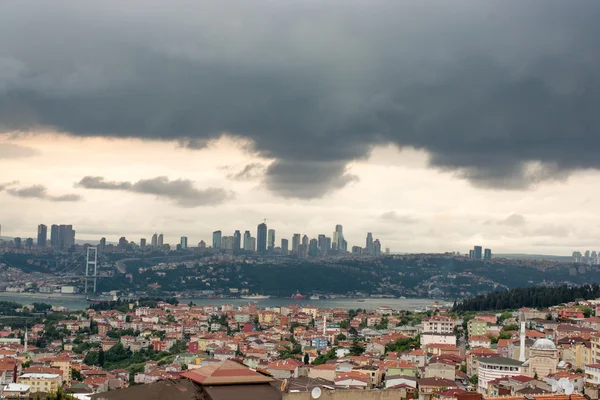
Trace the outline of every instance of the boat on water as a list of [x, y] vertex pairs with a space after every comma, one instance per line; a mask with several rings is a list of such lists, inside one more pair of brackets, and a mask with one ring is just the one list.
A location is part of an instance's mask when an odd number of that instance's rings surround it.
[[264, 295], [256, 294], [257, 293], [250, 295], [244, 295], [240, 296], [241, 299], [252, 300], [261, 300], [268, 299], [271, 297], [268, 295]]
[[400, 296], [400, 299], [405, 300], [403, 299], [408, 299], [404, 296]]
[[357, 302], [365, 302], [365, 299], [357, 299]]
[[320, 300], [320, 296], [318, 295], [311, 295], [310, 298], [312, 300]]
[[294, 295], [291, 296], [291, 299], [298, 300], [302, 300], [306, 299], [306, 296], [302, 295], [298, 290]]

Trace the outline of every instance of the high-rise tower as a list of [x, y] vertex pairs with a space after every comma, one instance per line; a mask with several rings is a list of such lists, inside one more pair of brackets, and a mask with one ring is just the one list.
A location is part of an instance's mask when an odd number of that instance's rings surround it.
[[262, 223], [258, 225], [257, 230], [257, 252], [261, 253], [265, 253], [267, 250], [267, 225], [264, 223]]

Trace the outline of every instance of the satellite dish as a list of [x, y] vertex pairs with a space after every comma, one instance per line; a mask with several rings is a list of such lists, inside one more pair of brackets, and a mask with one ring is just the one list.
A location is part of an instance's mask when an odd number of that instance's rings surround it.
[[321, 396], [322, 392], [320, 388], [318, 387], [316, 387], [312, 389], [311, 394], [311, 398], [313, 399], [317, 399]]
[[566, 386], [565, 386], [564, 390], [566, 395], [571, 395], [574, 391], [574, 386], [572, 382], [570, 380]]
[[553, 382], [552, 385], [552, 391], [553, 393], [557, 392], [558, 388], [558, 386], [557, 382]]
[[284, 379], [281, 384], [280, 390], [281, 392], [285, 392], [285, 391], [287, 387], [288, 380], [286, 379]]

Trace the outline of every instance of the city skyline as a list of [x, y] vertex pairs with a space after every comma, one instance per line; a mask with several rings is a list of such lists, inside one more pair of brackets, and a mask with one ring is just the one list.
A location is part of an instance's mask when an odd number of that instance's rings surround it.
[[[231, 236], [224, 235], [222, 230], [212, 231], [212, 246], [206, 246], [205, 239], [200, 239], [195, 246], [193, 240], [188, 243], [188, 236], [181, 236], [172, 245], [168, 240], [165, 242], [163, 233], [154, 232], [150, 237], [149, 248], [160, 249], [165, 245], [169, 246], [171, 250], [192, 247], [209, 247], [214, 249], [235, 251], [244, 250], [265, 254], [274, 250], [283, 251], [283, 254], [292, 253], [297, 253], [303, 256], [316, 256], [322, 252], [346, 253], [376, 255], [390, 252], [389, 246], [382, 250], [380, 239], [373, 240], [373, 232], [366, 232], [365, 246], [352, 245], [350, 249], [343, 235], [343, 228], [342, 224], [336, 224], [331, 236], [321, 233], [313, 237], [303, 234], [296, 233], [291, 236], [293, 245], [291, 251], [287, 251], [288, 239], [284, 237], [280, 239], [281, 246], [276, 243], [276, 229], [268, 228], [266, 220], [257, 225], [257, 236], [252, 236], [250, 231], [246, 230], [242, 241], [240, 230], [235, 230]], [[50, 247], [60, 250], [64, 250], [78, 242], [85, 242], [85, 239], [76, 239], [72, 225], [60, 225], [53, 224], [51, 228]], [[144, 250], [148, 242], [148, 237], [135, 238], [120, 236], [117, 241], [107, 240], [104, 236], [96, 240], [88, 240], [88, 244], [97, 245], [101, 248], [109, 244], [113, 244], [124, 250], [130, 243]], [[14, 237], [12, 241], [18, 243], [17, 248], [21, 248], [21, 240], [27, 240], [31, 242], [27, 246], [47, 247], [46, 233], [47, 229], [46, 225], [39, 223], [38, 228], [37, 241], [27, 235]]]
[[[144, 2], [101, 2], [75, 6], [72, 2], [61, 0], [35, 7], [26, 1], [0, 3], [0, 32], [17, 39], [0, 43], [2, 73], [0, 77], [0, 198], [3, 235], [36, 237], [30, 227], [53, 220], [76, 225], [80, 239], [135, 237], [162, 230], [172, 244], [181, 236], [211, 242], [210, 235], [217, 225], [225, 232], [252, 226], [266, 217], [286, 238], [299, 231], [318, 236], [322, 227], [345, 221], [344, 237], [349, 246], [364, 245], [364, 231], [378, 232], [380, 240], [399, 252], [430, 252], [471, 248], [473, 243], [484, 243], [498, 253], [567, 254], [592, 248], [600, 234], [600, 219], [595, 192], [600, 172], [597, 104], [600, 63], [595, 41], [600, 3], [557, 1], [454, 2], [451, 14], [443, 1], [317, 2], [301, 1], [290, 5], [259, 0], [233, 0], [233, 5], [220, 2], [160, 3], [147, 14], [138, 13]], [[393, 47], [385, 44], [398, 37]]]

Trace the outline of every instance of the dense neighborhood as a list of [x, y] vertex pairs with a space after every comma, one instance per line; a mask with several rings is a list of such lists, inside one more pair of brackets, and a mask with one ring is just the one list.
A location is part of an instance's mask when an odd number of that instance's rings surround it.
[[492, 399], [498, 397], [555, 399], [558, 395], [597, 397], [600, 384], [600, 318], [594, 316], [600, 301], [580, 301], [544, 309], [523, 308], [512, 312], [467, 312], [459, 314], [439, 305], [423, 313], [395, 310], [383, 305], [374, 310], [321, 309], [313, 306], [294, 305], [261, 309], [256, 304], [208, 306], [178, 303], [173, 299], [169, 301], [119, 302], [96, 304], [87, 310], [74, 312], [55, 308], [46, 310], [38, 323], [17, 328], [5, 325], [0, 332], [0, 378], [2, 398], [41, 398], [60, 389], [79, 399], [103, 398], [167, 382], [192, 381], [202, 391], [202, 377], [223, 369], [239, 371], [240, 382], [233, 375], [228, 385], [242, 384], [245, 376], [251, 373], [281, 396], [310, 396], [311, 389], [352, 393], [360, 389], [362, 398], [392, 391], [397, 398], [428, 400], [435, 398], [452, 399], [481, 398]]

